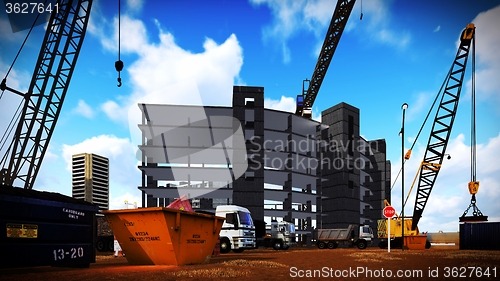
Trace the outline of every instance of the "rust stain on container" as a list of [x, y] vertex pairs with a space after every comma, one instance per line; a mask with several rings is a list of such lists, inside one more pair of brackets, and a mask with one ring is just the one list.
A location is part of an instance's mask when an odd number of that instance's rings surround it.
[[117, 210], [102, 211], [109, 223], [129, 263], [137, 265], [180, 265], [205, 263], [209, 261], [220, 232], [224, 218], [215, 216], [160, 207], [148, 208]]

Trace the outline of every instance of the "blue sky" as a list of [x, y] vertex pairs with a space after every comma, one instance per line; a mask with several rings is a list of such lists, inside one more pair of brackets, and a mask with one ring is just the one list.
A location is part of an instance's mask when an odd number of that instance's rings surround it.
[[[34, 188], [71, 195], [70, 156], [75, 153], [92, 152], [109, 157], [111, 166], [111, 208], [122, 208], [124, 200], [140, 202], [140, 174], [133, 154], [138, 142], [132, 135], [139, 133], [136, 124], [129, 120], [128, 109], [139, 101], [150, 101], [177, 104], [231, 105], [232, 85], [264, 86], [267, 107], [287, 111], [295, 111], [295, 96], [301, 92], [303, 79], [310, 78], [335, 6], [335, 1], [278, 1], [264, 0], [242, 1], [160, 1], [122, 0], [121, 31], [121, 59], [126, 64], [122, 74], [123, 86], [118, 89], [114, 64], [117, 59], [117, 1], [94, 1], [88, 31], [52, 141]], [[401, 166], [401, 140], [398, 134], [401, 127], [401, 104], [408, 103], [405, 147], [410, 146], [455, 57], [460, 33], [470, 21], [476, 23], [476, 65], [478, 168], [478, 178], [481, 182], [477, 205], [493, 221], [500, 221], [500, 186], [498, 182], [500, 147], [500, 106], [500, 1], [386, 1], [364, 0], [362, 4], [363, 19], [360, 21], [361, 1], [357, 1], [313, 108], [313, 118], [318, 119], [322, 110], [344, 101], [360, 109], [361, 134], [368, 140], [385, 138], [387, 143], [387, 158], [392, 161], [393, 181]], [[420, 223], [422, 231], [458, 231], [458, 218], [469, 205], [467, 183], [470, 179], [470, 82], [472, 61], [469, 60], [462, 96], [447, 152], [453, 157], [445, 162]], [[44, 26], [37, 26], [7, 79], [8, 86], [23, 91], [27, 90], [44, 32]], [[3, 78], [27, 32], [12, 33], [6, 14], [2, 11], [0, 15], [0, 74]], [[406, 165], [406, 188], [410, 185], [422, 158], [430, 130], [428, 125], [417, 143], [412, 159]], [[5, 92], [0, 103], [0, 131], [4, 129], [20, 99], [10, 92]], [[393, 187], [393, 204], [399, 212], [401, 205], [401, 185], [399, 181]], [[192, 87], [202, 99], [196, 101], [176, 90]], [[410, 199], [405, 209], [407, 214], [412, 212], [414, 199]]]

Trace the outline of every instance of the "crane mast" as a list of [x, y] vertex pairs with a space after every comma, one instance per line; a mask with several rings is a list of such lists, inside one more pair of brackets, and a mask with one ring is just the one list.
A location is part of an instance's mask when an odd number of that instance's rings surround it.
[[44, 38], [31, 81], [28, 92], [24, 94], [7, 86], [5, 78], [0, 88], [22, 95], [24, 99], [24, 106], [11, 144], [5, 156], [1, 159], [3, 168], [1, 172], [1, 183], [7, 185], [13, 185], [16, 179], [23, 181], [25, 189], [32, 189], [44, 156], [47, 151], [50, 140], [60, 113], [83, 41], [86, 31], [90, 12], [93, 0], [63, 0], [58, 2], [58, 9], [53, 11], [49, 20]]
[[460, 42], [456, 56], [446, 80], [445, 89], [441, 98], [433, 124], [423, 160], [420, 167], [417, 190], [413, 214], [412, 230], [416, 229], [418, 223], [428, 200], [443, 161], [456, 114], [465, 72], [471, 43], [474, 38], [475, 30], [475, 26], [471, 23], [466, 26], [461, 35]]
[[338, 0], [335, 10], [320, 53], [311, 79], [306, 81], [310, 82], [307, 89], [303, 88], [303, 93], [297, 96], [296, 105], [296, 110], [295, 114], [308, 118], [311, 118], [312, 114], [312, 107], [320, 88], [327, 71], [330, 63], [343, 32], [355, 3], [355, 0]]

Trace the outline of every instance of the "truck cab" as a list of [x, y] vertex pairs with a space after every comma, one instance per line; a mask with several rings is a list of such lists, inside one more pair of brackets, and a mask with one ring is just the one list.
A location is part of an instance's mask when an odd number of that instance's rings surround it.
[[252, 217], [248, 209], [240, 206], [232, 205], [225, 205], [223, 206], [217, 206], [216, 211], [216, 216], [225, 217], [226, 219], [223, 224], [220, 234], [220, 253], [227, 253], [231, 250], [237, 253], [241, 253], [246, 249], [252, 249], [256, 247], [255, 228]]
[[263, 246], [266, 247], [272, 247], [276, 250], [286, 250], [290, 247], [296, 244], [296, 238], [295, 225], [292, 223], [284, 221], [280, 221], [273, 220], [271, 223], [270, 228], [266, 228], [266, 221], [257, 221], [256, 225], [257, 247]]

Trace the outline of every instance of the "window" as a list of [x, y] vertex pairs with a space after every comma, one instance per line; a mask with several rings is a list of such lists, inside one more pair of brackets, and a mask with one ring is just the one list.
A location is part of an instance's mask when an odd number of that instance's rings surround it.
[[251, 215], [248, 213], [240, 211], [238, 211], [238, 216], [241, 224], [248, 225], [253, 225], [253, 221]]
[[254, 106], [254, 98], [248, 97], [249, 98], [245, 98], [245, 107], [253, 108]]
[[236, 214], [234, 213], [227, 213], [226, 216], [226, 223], [230, 224], [234, 224], [237, 223], [236, 216]]

